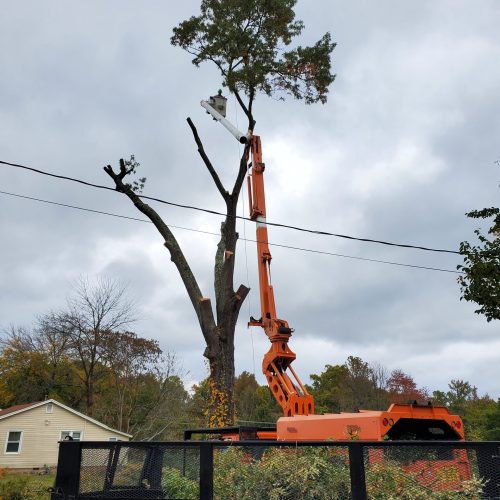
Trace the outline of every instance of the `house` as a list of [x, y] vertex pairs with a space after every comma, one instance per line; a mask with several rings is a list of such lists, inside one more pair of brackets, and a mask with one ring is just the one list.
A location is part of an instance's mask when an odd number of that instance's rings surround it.
[[58, 441], [66, 439], [93, 441], [115, 441], [119, 440], [128, 441], [132, 436], [109, 427], [96, 420], [81, 413], [53, 399], [14, 406], [0, 411], [0, 468], [38, 468], [57, 465], [58, 455]]

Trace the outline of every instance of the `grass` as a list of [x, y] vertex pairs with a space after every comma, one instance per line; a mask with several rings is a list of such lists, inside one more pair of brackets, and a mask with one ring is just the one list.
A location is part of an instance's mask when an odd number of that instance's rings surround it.
[[47, 500], [51, 497], [48, 489], [54, 485], [55, 477], [55, 473], [42, 475], [25, 473], [13, 473], [6, 470], [0, 470], [0, 500]]

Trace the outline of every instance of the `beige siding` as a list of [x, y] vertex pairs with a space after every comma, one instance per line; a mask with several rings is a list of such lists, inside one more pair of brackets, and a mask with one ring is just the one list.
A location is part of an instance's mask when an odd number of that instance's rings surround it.
[[[128, 438], [111, 430], [105, 429], [53, 403], [53, 413], [46, 413], [46, 404], [0, 420], [0, 467], [17, 468], [27, 468], [40, 467], [44, 465], [53, 466], [57, 464], [58, 450], [58, 443], [62, 431], [82, 431], [82, 440], [99, 440], [108, 441], [110, 437], [117, 438], [121, 440], [128, 440]], [[6, 442], [9, 431], [22, 431], [22, 442], [19, 454], [5, 454]]]

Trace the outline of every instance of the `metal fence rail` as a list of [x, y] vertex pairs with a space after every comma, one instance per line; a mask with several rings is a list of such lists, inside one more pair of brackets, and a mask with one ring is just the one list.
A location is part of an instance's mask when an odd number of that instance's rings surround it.
[[210, 441], [158, 442], [60, 442], [58, 469], [52, 500], [129, 499], [214, 499], [262, 500], [273, 498], [290, 500], [315, 499], [355, 500], [396, 498], [407, 499], [500, 499], [500, 442], [391, 441], [381, 442], [278, 442], [260, 441], [232, 442]]

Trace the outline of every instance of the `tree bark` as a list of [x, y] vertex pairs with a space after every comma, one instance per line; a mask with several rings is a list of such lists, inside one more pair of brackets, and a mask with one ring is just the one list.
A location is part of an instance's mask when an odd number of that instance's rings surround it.
[[164, 246], [168, 249], [172, 261], [177, 268], [197, 316], [206, 345], [204, 356], [209, 360], [210, 374], [209, 379], [212, 383], [214, 394], [214, 405], [222, 408], [213, 408], [213, 414], [219, 414], [218, 424], [232, 423], [234, 419], [233, 393], [234, 389], [234, 338], [236, 324], [241, 306], [249, 292], [249, 288], [241, 284], [235, 293], [233, 283], [236, 246], [238, 235], [236, 231], [236, 211], [239, 194], [246, 174], [249, 150], [248, 144], [241, 158], [237, 177], [231, 193], [224, 188], [204, 149], [193, 122], [188, 117], [188, 122], [191, 129], [201, 157], [226, 204], [227, 216], [221, 227], [221, 237], [216, 250], [214, 270], [214, 285], [216, 301], [215, 316], [210, 299], [203, 295], [196, 279], [175, 237], [167, 225], [153, 208], [144, 202], [128, 183], [124, 183], [124, 178], [132, 173], [126, 166], [124, 161], [120, 159], [120, 171], [116, 173], [110, 165], [103, 168], [114, 181], [116, 190], [126, 195], [143, 214], [147, 216], [164, 239]]

